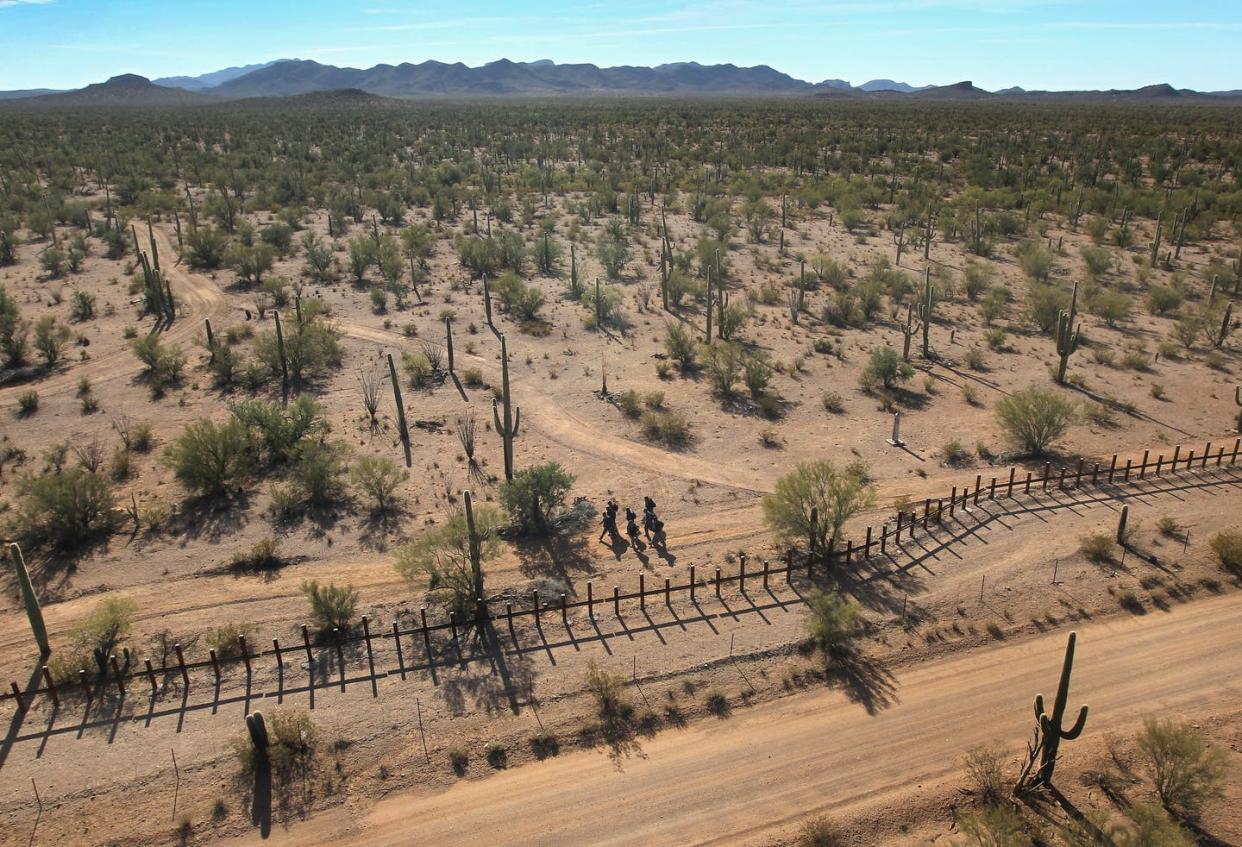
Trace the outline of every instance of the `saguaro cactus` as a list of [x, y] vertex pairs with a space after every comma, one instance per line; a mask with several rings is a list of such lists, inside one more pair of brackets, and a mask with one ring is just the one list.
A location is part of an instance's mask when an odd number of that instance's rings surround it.
[[388, 354], [387, 358], [398, 416], [399, 435], [403, 443], [409, 444], [409, 433], [399, 381], [392, 354]]
[[[1070, 631], [1056, 697], [1051, 716], [1046, 712], [1043, 694], [1036, 695], [1034, 709], [1038, 725], [1036, 732], [1037, 742], [1028, 748], [1029, 759], [1018, 784], [1019, 789], [1037, 786], [1051, 787], [1061, 740], [1072, 741], [1081, 736], [1088, 714], [1088, 707], [1083, 704], [1072, 727], [1065, 729], [1063, 723], [1065, 715], [1076, 644], [1076, 632]], [[1030, 772], [1037, 757], [1040, 764], [1032, 777]]]
[[903, 345], [903, 360], [908, 362], [910, 358], [910, 351], [912, 338], [915, 332], [915, 328], [913, 324], [913, 304], [908, 305], [906, 321], [902, 328], [904, 340]]
[[502, 387], [503, 421], [498, 408], [498, 401], [493, 397], [493, 411], [495, 428], [502, 438], [506, 480], [510, 482], [513, 478], [513, 439], [518, 435], [520, 424], [520, 408], [514, 408], [511, 404], [509, 370], [506, 338], [501, 334]]
[[1070, 309], [1060, 311], [1055, 329], [1055, 342], [1059, 360], [1056, 382], [1064, 385], [1070, 355], [1078, 349], [1080, 339], [1081, 325], [1075, 326], [1078, 289], [1079, 284], [1075, 283]]
[[917, 316], [921, 324], [922, 336], [922, 354], [924, 358], [930, 358], [929, 337], [930, 326], [934, 309], [934, 303], [932, 285], [930, 277], [930, 265], [925, 271], [924, 291], [917, 309]]
[[471, 568], [473, 592], [477, 605], [477, 612], [480, 623], [485, 618], [486, 608], [483, 600], [484, 594], [484, 588], [483, 575], [481, 567], [481, 543], [476, 529], [471, 492], [465, 490], [464, 495], [465, 512], [468, 534], [468, 552]]
[[1124, 546], [1126, 542], [1128, 519], [1128, 505], [1124, 505], [1119, 516], [1118, 525], [1116, 535], [1116, 544]]
[[[1242, 409], [1242, 387], [1235, 387], [1235, 404]], [[1237, 428], [1239, 432], [1242, 432], [1242, 410], [1240, 410], [1238, 415], [1237, 424]]]
[[454, 373], [454, 355], [453, 338], [451, 317], [445, 317], [446, 341], [448, 371], [450, 375]]
[[264, 717], [261, 712], [256, 711], [246, 716], [245, 721], [251, 742], [258, 756], [265, 760], [268, 755], [270, 741]]
[[281, 371], [282, 404], [287, 405], [289, 390], [289, 376], [283, 332], [279, 312], [274, 310], [275, 326], [278, 354], [280, 359]]
[[486, 323], [495, 332], [495, 327], [493, 322], [490, 289], [487, 277], [485, 273], [482, 279], [483, 287]]
[[51, 651], [38, 598], [34, 590], [22, 552], [18, 544], [10, 543], [8, 548], [10, 557], [13, 562], [14, 569], [33, 634], [42, 654], [47, 656]]
[[1233, 302], [1226, 305], [1222, 318], [1222, 321], [1215, 342], [1215, 347], [1219, 348], [1223, 347], [1232, 328], [1232, 314]]

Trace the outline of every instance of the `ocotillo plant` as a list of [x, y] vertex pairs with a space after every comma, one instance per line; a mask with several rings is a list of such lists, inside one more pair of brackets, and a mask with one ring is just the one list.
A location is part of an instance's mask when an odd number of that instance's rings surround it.
[[387, 358], [398, 416], [399, 435], [404, 444], [409, 444], [409, 433], [399, 381], [392, 354], [388, 354]]
[[11, 542], [8, 546], [9, 555], [13, 562], [15, 573], [34, 637], [42, 654], [46, 655], [51, 652], [46, 629], [37, 595], [34, 590], [22, 552], [18, 544]]
[[[1076, 643], [1076, 632], [1070, 631], [1059, 684], [1051, 715], [1047, 714], [1042, 693], [1037, 695], [1034, 702], [1034, 710], [1038, 724], [1035, 743], [1028, 746], [1028, 760], [1018, 781], [1018, 790], [1039, 786], [1051, 787], [1061, 740], [1071, 741], [1077, 739], [1083, 730], [1088, 713], [1088, 706], [1082, 705], [1074, 725], [1067, 730], [1063, 728]], [[1031, 772], [1037, 758], [1040, 764], [1032, 777]]]
[[1056, 382], [1064, 385], [1070, 355], [1078, 349], [1081, 331], [1081, 325], [1075, 326], [1078, 284], [1075, 283], [1070, 310], [1060, 310], [1055, 330], [1055, 342], [1059, 360]]
[[511, 481], [514, 475], [513, 466], [513, 439], [517, 436], [520, 426], [520, 408], [514, 408], [511, 404], [509, 370], [506, 338], [501, 334], [502, 386], [503, 420], [500, 415], [497, 400], [493, 397], [493, 411], [495, 428], [502, 438], [506, 480]]
[[261, 712], [256, 711], [246, 716], [245, 721], [248, 733], [256, 754], [262, 761], [267, 758], [269, 750], [269, 737], [264, 717]]

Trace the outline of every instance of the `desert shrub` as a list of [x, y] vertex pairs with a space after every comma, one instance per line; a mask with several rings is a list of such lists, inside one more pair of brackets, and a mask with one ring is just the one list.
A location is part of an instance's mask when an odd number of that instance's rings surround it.
[[752, 398], [758, 399], [764, 394], [772, 377], [773, 369], [766, 355], [757, 353], [746, 356], [743, 363], [743, 380]]
[[260, 461], [270, 465], [280, 464], [292, 459], [296, 450], [306, 441], [320, 437], [326, 432], [327, 427], [318, 404], [309, 396], [301, 395], [286, 407], [274, 402], [254, 400], [231, 404], [229, 408], [235, 420], [256, 438]]
[[979, 799], [986, 804], [994, 805], [1000, 802], [1005, 796], [1006, 781], [1004, 771], [1006, 751], [1003, 745], [995, 742], [974, 747], [968, 751], [964, 763], [964, 769]]
[[28, 390], [19, 394], [18, 401], [18, 413], [22, 416], [28, 416], [33, 414], [38, 410], [39, 402], [39, 396], [37, 391], [33, 390]]
[[702, 354], [705, 370], [715, 392], [722, 396], [731, 396], [734, 392], [745, 362], [745, 354], [740, 345], [732, 342], [725, 342], [712, 345], [704, 345]]
[[542, 464], [529, 466], [515, 473], [513, 479], [502, 484], [500, 490], [501, 503], [508, 514], [513, 525], [528, 533], [535, 534], [546, 534], [552, 527], [551, 518], [562, 506], [576, 478], [555, 461]]
[[75, 290], [72, 295], [72, 303], [70, 313], [73, 320], [81, 322], [89, 320], [95, 317], [95, 311], [96, 299], [95, 295], [83, 290]]
[[228, 235], [218, 230], [203, 225], [189, 232], [186, 238], [186, 257], [190, 266], [197, 269], [210, 270], [218, 269], [224, 263], [228, 246]]
[[207, 633], [206, 640], [207, 646], [215, 651], [218, 659], [229, 659], [241, 657], [241, 648], [240, 639], [243, 635], [249, 640], [256, 629], [252, 624], [227, 623], [216, 627]]
[[907, 362], [902, 361], [894, 349], [884, 345], [873, 350], [868, 363], [860, 378], [860, 385], [869, 392], [881, 387], [886, 390], [890, 390], [898, 383], [908, 381], [914, 374], [914, 368]]
[[289, 468], [289, 477], [303, 503], [313, 506], [321, 506], [336, 501], [343, 493], [343, 477], [345, 473], [347, 449], [342, 442], [312, 441], [308, 440], [300, 443], [293, 452]]
[[1094, 533], [1080, 537], [1079, 550], [1088, 561], [1099, 564], [1112, 561], [1115, 545], [1115, 538], [1108, 533]]
[[1120, 322], [1127, 319], [1130, 315], [1132, 307], [1132, 301], [1129, 296], [1121, 291], [1102, 291], [1090, 300], [1091, 312], [1105, 322], [1107, 326], [1114, 327]]
[[829, 653], [840, 653], [848, 650], [856, 636], [860, 615], [860, 609], [857, 604], [831, 591], [824, 592], [816, 591], [808, 599], [810, 614], [806, 622], [807, 632], [812, 642], [820, 649]]
[[828, 459], [798, 464], [795, 469], [778, 480], [773, 492], [765, 496], [762, 501], [765, 522], [779, 537], [788, 542], [806, 541], [813, 549], [822, 551], [830, 538], [836, 538], [841, 528], [849, 518], [874, 503], [875, 491], [858, 472], [850, 469], [838, 470]]
[[[447, 612], [453, 612], [463, 621], [473, 619], [477, 603], [470, 556], [470, 543], [465, 512], [456, 512], [442, 525], [398, 549], [394, 565], [398, 573], [409, 582], [425, 581], [428, 598]], [[479, 557], [481, 566], [500, 553], [499, 529], [503, 524], [501, 513], [492, 507], [475, 507], [474, 512], [476, 532], [479, 539]]]
[[239, 551], [232, 556], [230, 563], [230, 567], [236, 570], [267, 570], [279, 567], [285, 562], [279, 552], [279, 541], [274, 537], [270, 536], [257, 542], [246, 552]]
[[644, 435], [649, 439], [673, 448], [683, 447], [691, 441], [691, 425], [689, 419], [683, 414], [674, 410], [662, 411], [649, 410], [642, 413], [641, 424]]
[[1080, 253], [1083, 259], [1088, 274], [1092, 277], [1099, 277], [1107, 273], [1111, 267], [1111, 257], [1109, 251], [1101, 247], [1090, 245], [1080, 247]]
[[484, 748], [484, 755], [486, 760], [491, 767], [498, 770], [507, 767], [507, 749], [502, 743], [495, 741], [490, 741]]
[[64, 348], [72, 336], [70, 329], [56, 320], [53, 316], [48, 315], [39, 319], [34, 325], [34, 347], [42, 357], [46, 366], [50, 368], [55, 367], [61, 360]]
[[436, 373], [435, 368], [427, 355], [422, 352], [407, 353], [402, 355], [402, 365], [409, 379], [412, 388], [425, 388], [433, 383]]
[[844, 406], [843, 399], [839, 393], [830, 390], [823, 393], [821, 400], [824, 410], [833, 414], [841, 414], [844, 410]]
[[841, 847], [848, 843], [847, 835], [844, 829], [831, 819], [823, 816], [819, 816], [803, 822], [796, 840], [797, 847]]
[[606, 720], [628, 719], [631, 709], [624, 695], [625, 677], [600, 668], [592, 659], [588, 665], [586, 677], [586, 689], [595, 700], [600, 717]]
[[247, 456], [250, 443], [245, 426], [235, 418], [218, 425], [209, 419], [201, 419], [188, 425], [182, 435], [168, 447], [164, 459], [179, 481], [192, 491], [210, 496], [225, 494], [247, 476], [250, 466]]
[[1242, 576], [1242, 533], [1230, 530], [1218, 533], [1211, 539], [1210, 544], [1211, 549], [1217, 556], [1223, 568], [1238, 576]]
[[1162, 805], [1171, 813], [1185, 820], [1195, 820], [1208, 803], [1223, 796], [1228, 759], [1223, 751], [1209, 747], [1201, 733], [1190, 724], [1148, 717], [1137, 740], [1137, 747]]
[[352, 586], [339, 586], [330, 582], [322, 584], [313, 579], [304, 581], [301, 585], [301, 590], [309, 602], [312, 619], [322, 631], [330, 631], [334, 629], [346, 630], [351, 626], [355, 614], [358, 596]]
[[70, 547], [88, 542], [111, 531], [115, 525], [115, 499], [107, 479], [82, 467], [68, 468], [55, 467], [44, 473], [19, 475], [16, 484], [17, 500], [14, 517], [17, 533], [31, 543]]
[[1053, 265], [1053, 259], [1051, 251], [1035, 241], [1028, 241], [1018, 245], [1017, 252], [1020, 266], [1025, 274], [1033, 280], [1043, 282], [1047, 280], [1051, 273]]
[[[315, 313], [314, 301], [303, 301], [304, 321], [300, 327], [290, 324], [283, 327], [285, 357], [291, 382], [296, 385], [322, 376], [342, 362], [338, 329]], [[253, 342], [255, 355], [273, 377], [279, 378], [281, 374], [281, 362], [278, 342], [274, 330], [258, 334]]]
[[469, 756], [468, 752], [461, 748], [453, 748], [448, 751], [448, 755], [451, 768], [458, 777], [462, 776], [466, 773], [469, 763]]
[[622, 292], [617, 286], [588, 286], [581, 298], [581, 303], [587, 309], [586, 324], [589, 328], [594, 328], [601, 324], [607, 325], [617, 323], [620, 318], [620, 307], [622, 300]]
[[1005, 350], [1007, 346], [1007, 334], [1005, 330], [997, 328], [986, 332], [985, 339], [988, 348], [994, 352], [1000, 352]]
[[185, 358], [178, 344], [163, 344], [159, 335], [154, 333], [139, 339], [132, 341], [130, 347], [134, 354], [146, 366], [144, 376], [153, 387], [164, 388], [176, 384], [181, 378], [185, 363]]
[[953, 467], [960, 467], [969, 464], [971, 460], [971, 454], [969, 450], [963, 446], [959, 440], [953, 439], [945, 443], [941, 449], [941, 456], [946, 466]]
[[76, 680], [79, 670], [104, 667], [101, 662], [105, 662], [128, 638], [138, 606], [132, 599], [124, 597], [114, 597], [103, 600], [93, 608], [88, 616], [74, 624], [68, 631], [67, 643], [63, 649], [57, 650], [49, 664], [49, 671], [57, 683], [64, 683]]
[[1009, 439], [1028, 453], [1035, 455], [1041, 455], [1060, 438], [1076, 419], [1076, 407], [1073, 401], [1052, 390], [1033, 385], [1016, 391], [996, 402], [995, 411], [999, 425]]
[[977, 300], [991, 288], [994, 275], [989, 265], [971, 259], [966, 265], [963, 280], [963, 288], [968, 299], [972, 302]]
[[1071, 295], [1060, 287], [1049, 285], [1032, 286], [1029, 294], [1028, 309], [1031, 321], [1043, 333], [1050, 333], [1054, 330], [1061, 311], [1070, 308]]
[[621, 394], [618, 400], [618, 404], [624, 416], [628, 418], [635, 419], [639, 418], [642, 412], [642, 402], [641, 395], [636, 391], [631, 389], [626, 391]]
[[516, 273], [510, 271], [501, 275], [493, 287], [503, 309], [520, 320], [537, 320], [539, 311], [545, 303], [545, 297], [538, 287], [526, 284]]
[[1032, 847], [1035, 842], [1027, 830], [1027, 826], [1013, 805], [1007, 804], [998, 804], [984, 808], [980, 813], [965, 818], [961, 823], [961, 829], [966, 838], [966, 844], [975, 847]]
[[1183, 302], [1183, 295], [1179, 290], [1167, 285], [1155, 285], [1148, 291], [1146, 304], [1149, 312], [1154, 315], [1166, 315], [1177, 310]]
[[555, 735], [547, 731], [542, 731], [530, 736], [529, 743], [533, 754], [539, 761], [559, 754], [560, 750], [559, 741]]
[[[264, 717], [269, 740], [267, 759], [274, 773], [285, 780], [304, 774], [313, 768], [320, 742], [318, 729], [306, 712], [293, 710], [287, 711], [280, 710]], [[247, 732], [233, 743], [244, 774], [253, 775], [262, 764]]]
[[1097, 426], [1104, 427], [1112, 426], [1115, 422], [1115, 415], [1111, 408], [1101, 403], [1092, 401], [1084, 404], [1082, 408], [1083, 417], [1092, 424]]
[[392, 505], [393, 496], [400, 484], [408, 479], [408, 473], [404, 468], [400, 468], [392, 459], [385, 457], [364, 456], [357, 461], [350, 470], [350, 483], [374, 502], [375, 512], [386, 513]]
[[980, 371], [986, 370], [987, 366], [987, 358], [981, 349], [975, 348], [970, 348], [965, 355], [965, 361], [967, 365], [971, 370]]
[[666, 351], [669, 356], [683, 372], [692, 369], [695, 364], [697, 352], [697, 344], [687, 329], [681, 323], [669, 323], [667, 328], [664, 346]]

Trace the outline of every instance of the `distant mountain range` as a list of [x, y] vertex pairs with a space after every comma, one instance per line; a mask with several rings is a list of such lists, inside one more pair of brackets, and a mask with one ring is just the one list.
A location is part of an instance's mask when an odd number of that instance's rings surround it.
[[1014, 87], [991, 93], [966, 82], [943, 86], [918, 86], [886, 79], [874, 79], [855, 87], [845, 80], [830, 79], [815, 83], [800, 80], [767, 66], [704, 65], [694, 62], [665, 64], [654, 67], [624, 66], [602, 68], [592, 64], [557, 64], [551, 61], [515, 62], [503, 59], [478, 67], [432, 61], [415, 64], [381, 64], [365, 69], [331, 66], [308, 60], [288, 59], [230, 68], [198, 76], [173, 76], [153, 81], [130, 73], [74, 91], [53, 92], [46, 89], [0, 92], [0, 100], [7, 105], [62, 107], [137, 105], [186, 105], [255, 98], [292, 97], [319, 92], [347, 92], [351, 98], [361, 93], [389, 98], [554, 96], [804, 96], [842, 98], [899, 98], [925, 100], [1059, 100], [1093, 102], [1138, 101], [1219, 103], [1242, 98], [1240, 91], [1202, 93], [1162, 84], [1129, 91], [1028, 91]]

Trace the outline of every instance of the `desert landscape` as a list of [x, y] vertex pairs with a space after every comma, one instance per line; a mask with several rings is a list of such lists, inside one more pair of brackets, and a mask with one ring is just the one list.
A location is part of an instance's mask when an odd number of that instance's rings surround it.
[[[2, 844], [344, 844], [1161, 845], [1242, 843], [1242, 593], [1242, 354], [1234, 309], [1242, 278], [1242, 114], [1232, 100], [984, 98], [957, 87], [883, 97], [841, 96], [398, 100], [354, 88], [224, 99], [120, 76], [83, 92], [34, 95], [0, 103], [0, 536], [4, 538], [0, 798]], [[278, 64], [251, 72], [267, 92]]]

